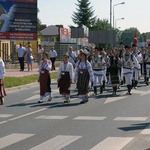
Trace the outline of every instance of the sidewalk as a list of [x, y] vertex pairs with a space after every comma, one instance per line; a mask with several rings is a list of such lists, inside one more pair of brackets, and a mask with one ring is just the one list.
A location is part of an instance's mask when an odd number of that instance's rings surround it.
[[27, 76], [35, 74], [38, 74], [38, 70], [40, 70], [38, 68], [34, 68], [32, 71], [28, 71], [26, 68], [24, 71], [19, 71], [19, 69], [6, 69], [6, 71], [5, 76], [8, 77], [20, 77]]

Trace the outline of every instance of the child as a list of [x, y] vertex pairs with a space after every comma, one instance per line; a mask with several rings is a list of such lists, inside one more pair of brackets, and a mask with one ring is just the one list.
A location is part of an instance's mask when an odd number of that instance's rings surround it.
[[60, 65], [57, 76], [57, 80], [60, 93], [65, 99], [64, 103], [69, 103], [70, 101], [70, 88], [73, 78], [73, 66], [69, 61], [69, 56], [68, 54], [64, 54], [63, 57], [63, 63]]
[[49, 58], [49, 54], [46, 52], [44, 52], [43, 55], [43, 59], [40, 63], [39, 70], [39, 76], [38, 81], [40, 84], [40, 101], [39, 99], [38, 103], [42, 103], [43, 101], [43, 99], [44, 97], [49, 95], [48, 101], [51, 101], [52, 97], [51, 96], [51, 86], [50, 88], [51, 80], [50, 75], [49, 71], [50, 71], [52, 66], [51, 61], [47, 58]]
[[0, 104], [3, 105], [4, 103], [4, 96], [6, 96], [6, 94], [4, 86], [4, 80], [3, 80], [5, 73], [5, 65], [2, 59], [0, 57]]
[[92, 63], [88, 62], [87, 58], [87, 54], [83, 52], [80, 55], [80, 61], [78, 62], [77, 63], [75, 74], [74, 81], [76, 82], [77, 80], [77, 86], [79, 98], [81, 99], [81, 103], [80, 101], [81, 104], [87, 102], [88, 102], [88, 96], [89, 98], [88, 91], [89, 79], [92, 83], [94, 80], [94, 78], [91, 64]]

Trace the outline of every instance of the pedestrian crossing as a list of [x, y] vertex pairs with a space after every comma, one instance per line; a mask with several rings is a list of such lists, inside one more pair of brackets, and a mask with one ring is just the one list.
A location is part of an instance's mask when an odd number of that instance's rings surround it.
[[[55, 136], [45, 140], [43, 143], [43, 141], [39, 141], [38, 144], [32, 145], [31, 146], [29, 150], [58, 150], [65, 149], [65, 147], [69, 146], [73, 143], [75, 142], [78, 143], [78, 141], [83, 139], [86, 138], [82, 135], [57, 135]], [[130, 137], [110, 136], [100, 140], [96, 144], [89, 148], [89, 150], [121, 150], [129, 144], [132, 148], [132, 142], [136, 138], [137, 141], [137, 137], [135, 137], [133, 135]], [[16, 145], [20, 143], [18, 142], [26, 142], [26, 139], [32, 138], [38, 136], [38, 135], [31, 133], [14, 133], [7, 135], [0, 138], [0, 149], [6, 148], [5, 149], [7, 150], [7, 147], [16, 144]], [[110, 119], [106, 116], [75, 116], [77, 117], [73, 117], [72, 120], [77, 121], [103, 121], [106, 119]], [[140, 122], [147, 121], [148, 117], [117, 117], [115, 118], [111, 118], [113, 122], [114, 121], [116, 122], [120, 121], [127, 122], [125, 121], [130, 121], [135, 122], [133, 121]], [[52, 119], [59, 120], [63, 120], [68, 118], [69, 116], [61, 115], [63, 116], [45, 115], [41, 115], [34, 118], [35, 119], [40, 119], [40, 123], [43, 120], [54, 120]], [[136, 135], [140, 136], [145, 136], [150, 135], [150, 123], [148, 126]], [[1, 118], [0, 119], [8, 118], [13, 120], [15, 119], [9, 117], [13, 117], [13, 114], [0, 114]], [[130, 148], [127, 150], [131, 150]], [[15, 150], [19, 150], [21, 149], [17, 149]]]
[[[80, 135], [58, 135], [51, 138], [44, 141], [44, 142], [42, 141], [37, 144], [31, 144], [29, 150], [58, 150], [65, 149], [65, 147], [69, 146], [73, 143], [76, 142], [77, 145], [80, 139], [80, 142], [84, 137]], [[129, 147], [128, 150], [132, 150], [132, 145], [131, 140], [134, 144], [133, 140], [134, 141], [136, 137], [108, 137], [106, 138], [105, 138], [94, 145], [93, 145], [88, 149], [86, 150], [121, 150], [129, 144], [130, 145], [130, 149]], [[5, 149], [7, 150], [7, 147], [16, 144], [16, 147], [17, 147], [16, 150], [20, 150], [20, 146], [19, 148], [17, 145], [19, 145], [19, 142], [27, 142], [26, 140], [30, 138], [30, 139], [37, 136], [36, 134], [17, 133], [14, 133], [7, 135], [0, 138], [0, 149]], [[86, 142], [85, 144], [87, 144]]]

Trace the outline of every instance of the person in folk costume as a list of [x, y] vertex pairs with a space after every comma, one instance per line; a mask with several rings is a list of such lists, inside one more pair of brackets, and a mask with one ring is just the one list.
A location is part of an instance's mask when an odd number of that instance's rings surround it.
[[109, 65], [110, 77], [110, 81], [112, 85], [113, 89], [113, 91], [112, 95], [116, 95], [117, 90], [117, 86], [118, 87], [120, 83], [119, 76], [119, 69], [118, 69], [121, 64], [121, 61], [117, 54], [117, 51], [116, 50], [112, 50], [112, 52], [108, 63]]
[[140, 64], [141, 64], [141, 75], [144, 75], [144, 82], [146, 82], [146, 65], [144, 61], [145, 54], [146, 52], [146, 48], [142, 46], [140, 51], [143, 59]]
[[[104, 72], [104, 67], [105, 63], [104, 58], [100, 55], [99, 54], [99, 48], [97, 47], [95, 47], [94, 53], [92, 57], [91, 58], [91, 63], [93, 71], [94, 77], [94, 81], [93, 85], [94, 89], [94, 95], [97, 95], [97, 86], [99, 86], [100, 86], [100, 94], [103, 93], [103, 78], [104, 74], [103, 70]], [[98, 85], [97, 84], [97, 79], [98, 81]]]
[[148, 44], [147, 52], [146, 52], [144, 57], [144, 61], [146, 65], [146, 85], [150, 84], [149, 83], [149, 79], [150, 69], [150, 44]]
[[[120, 42], [118, 52], [118, 58], [119, 56], [120, 60], [125, 52], [124, 43], [122, 42]], [[123, 75], [123, 69], [121, 65], [119, 68], [119, 75], [120, 83], [122, 86], [124, 82], [125, 84], [125, 77]]]
[[43, 102], [43, 98], [47, 96], [49, 96], [48, 101], [51, 101], [52, 97], [51, 96], [51, 86], [50, 88], [51, 81], [50, 74], [49, 70], [50, 71], [52, 67], [52, 64], [50, 60], [49, 59], [49, 54], [46, 52], [44, 52], [43, 55], [43, 59], [40, 63], [39, 68], [39, 74], [38, 81], [40, 85], [40, 101], [39, 99], [38, 103], [42, 103]]
[[64, 54], [63, 57], [63, 63], [61, 63], [59, 69], [58, 68], [57, 79], [58, 85], [60, 94], [62, 95], [65, 100], [64, 103], [69, 103], [70, 101], [70, 92], [71, 84], [73, 81], [73, 66], [69, 61], [69, 56], [68, 54]]
[[0, 104], [3, 105], [4, 103], [4, 96], [6, 96], [6, 93], [4, 85], [4, 79], [3, 81], [5, 74], [5, 65], [2, 59], [0, 57]]
[[136, 90], [137, 89], [138, 81], [141, 68], [139, 67], [141, 67], [140, 64], [140, 63], [143, 58], [142, 59], [142, 55], [139, 54], [137, 49], [137, 45], [136, 44], [132, 44], [132, 53], [136, 58], [137, 59], [139, 64], [137, 68], [134, 64], [133, 73], [132, 88], [133, 86]]
[[99, 48], [100, 54], [104, 60], [105, 62], [105, 64], [103, 72], [103, 89], [105, 89], [105, 85], [107, 77], [106, 79], [107, 66], [107, 64], [109, 57], [108, 57], [106, 52], [104, 51], [103, 47], [101, 47]]
[[77, 82], [78, 95], [81, 100], [80, 102], [81, 104], [87, 102], [88, 102], [89, 94], [87, 93], [89, 93], [88, 89], [89, 81], [93, 82], [94, 81], [92, 68], [91, 63], [87, 61], [87, 54], [83, 52], [80, 55], [80, 61], [77, 62], [75, 73], [74, 80], [74, 82]]
[[134, 67], [133, 62], [138, 69], [139, 65], [138, 61], [134, 55], [132, 54], [131, 53], [130, 48], [129, 46], [125, 46], [125, 53], [124, 53], [121, 61], [122, 63], [123, 69], [123, 73], [125, 77], [126, 82], [128, 90], [129, 91], [125, 94], [132, 95], [131, 92], [132, 86], [133, 70]]

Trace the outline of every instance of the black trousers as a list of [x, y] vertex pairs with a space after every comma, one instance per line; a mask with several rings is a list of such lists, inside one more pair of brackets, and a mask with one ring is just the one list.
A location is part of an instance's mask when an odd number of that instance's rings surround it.
[[52, 69], [55, 70], [55, 65], [56, 57], [52, 58], [50, 58], [50, 59], [52, 63]]
[[20, 65], [20, 70], [24, 71], [24, 57], [18, 57], [18, 58]]

